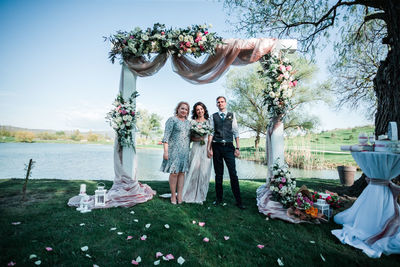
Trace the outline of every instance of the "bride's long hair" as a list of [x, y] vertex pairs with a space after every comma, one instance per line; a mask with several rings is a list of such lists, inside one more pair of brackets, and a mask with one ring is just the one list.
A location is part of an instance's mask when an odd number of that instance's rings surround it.
[[196, 111], [196, 108], [199, 104], [204, 110], [204, 117], [207, 121], [209, 118], [209, 116], [208, 111], [205, 105], [201, 102], [198, 102], [194, 104], [192, 111], [192, 119], [194, 120], [198, 118]]

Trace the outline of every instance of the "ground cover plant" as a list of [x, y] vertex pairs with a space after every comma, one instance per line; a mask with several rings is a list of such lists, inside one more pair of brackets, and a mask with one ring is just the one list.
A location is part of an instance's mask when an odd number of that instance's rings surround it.
[[[152, 201], [129, 208], [115, 208], [94, 210], [90, 213], [82, 214], [66, 204], [69, 198], [77, 194], [81, 183], [86, 183], [89, 193], [95, 190], [97, 181], [30, 180], [28, 184], [26, 202], [21, 202], [22, 179], [0, 179], [0, 252], [0, 265], [5, 266], [12, 261], [19, 266], [33, 266], [40, 260], [41, 266], [91, 266], [95, 264], [99, 266], [130, 266], [132, 261], [141, 258], [140, 266], [154, 266], [155, 261], [160, 260], [160, 266], [179, 266], [177, 259], [181, 256], [185, 261], [182, 266], [278, 266], [278, 258], [287, 266], [346, 266], [351, 265], [374, 266], [395, 266], [400, 260], [400, 255], [383, 256], [379, 259], [370, 259], [359, 250], [340, 243], [329, 231], [341, 227], [333, 222], [319, 225], [303, 224], [296, 225], [277, 220], [266, 220], [265, 216], [259, 213], [256, 206], [255, 191], [265, 180], [240, 180], [242, 195], [246, 210], [240, 210], [235, 205], [228, 181], [224, 183], [224, 201], [226, 205], [216, 206], [212, 204], [215, 194], [213, 181], [211, 185], [207, 200], [203, 205], [186, 204], [180, 205], [171, 205], [169, 201], [156, 196]], [[333, 189], [339, 185], [338, 181], [315, 179], [298, 179], [297, 187], [306, 184], [308, 188], [315, 190]], [[168, 181], [145, 181], [160, 194], [169, 192]], [[168, 261], [156, 257], [156, 252], [173, 255], [175, 259]], [[112, 185], [112, 181], [104, 181], [108, 189]], [[30, 259], [31, 254], [38, 256]]]

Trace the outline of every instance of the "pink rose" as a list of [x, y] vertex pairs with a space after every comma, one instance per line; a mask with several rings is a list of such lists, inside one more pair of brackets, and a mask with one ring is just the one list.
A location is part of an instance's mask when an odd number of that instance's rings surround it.
[[199, 46], [201, 51], [204, 51], [204, 46], [201, 45]]
[[287, 71], [291, 71], [292, 70], [292, 66], [288, 65], [290, 66], [286, 66], [286, 69]]
[[122, 114], [124, 115], [128, 113], [127, 112], [126, 110], [122, 110]]
[[135, 114], [134, 110], [133, 112], [132, 110], [131, 115], [134, 116]]
[[279, 188], [280, 190], [283, 186], [283, 184], [279, 184]]
[[293, 86], [296, 86], [297, 84], [297, 80], [294, 80], [293, 82]]
[[285, 66], [281, 65], [280, 64], [279, 68], [283, 73], [286, 69]]
[[163, 31], [162, 30], [161, 35], [165, 35], [165, 32]]
[[186, 45], [188, 47], [192, 46], [191, 45], [191, 43], [190, 42], [186, 42], [185, 46]]
[[208, 34], [208, 31], [205, 31], [204, 33], [205, 35]]
[[285, 180], [287, 179], [283, 178], [280, 180], [284, 183], [287, 181]]

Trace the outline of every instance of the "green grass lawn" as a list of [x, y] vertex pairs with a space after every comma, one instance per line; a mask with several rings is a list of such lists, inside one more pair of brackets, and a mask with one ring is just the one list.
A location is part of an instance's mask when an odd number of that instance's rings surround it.
[[[212, 206], [215, 194], [214, 183], [211, 183], [207, 201], [202, 205], [189, 204], [171, 205], [168, 200], [162, 199], [157, 196], [151, 201], [129, 208], [115, 208], [94, 210], [90, 213], [81, 214], [67, 204], [68, 199], [78, 193], [80, 183], [86, 183], [88, 192], [94, 192], [96, 181], [29, 180], [27, 192], [27, 201], [21, 203], [21, 191], [23, 180], [6, 179], [0, 181], [0, 248], [1, 252], [0, 265], [5, 266], [12, 260], [19, 266], [33, 266], [36, 259], [29, 259], [30, 254], [36, 254], [41, 261], [41, 266], [91, 266], [95, 264], [102, 266], [130, 266], [132, 260], [140, 256], [142, 260], [139, 266], [153, 266], [156, 252], [160, 251], [165, 255], [170, 253], [175, 256], [175, 260], [168, 262], [161, 260], [160, 266], [178, 266], [176, 259], [181, 256], [187, 261], [182, 266], [276, 266], [279, 257], [286, 266], [395, 266], [400, 262], [400, 255], [383, 256], [379, 259], [370, 259], [359, 250], [340, 243], [329, 231], [341, 227], [333, 222], [319, 225], [303, 224], [296, 225], [277, 220], [266, 220], [265, 216], [259, 213], [256, 206], [255, 191], [265, 181], [261, 180], [250, 181], [240, 180], [242, 195], [246, 210], [241, 210], [233, 205], [234, 201], [228, 181], [224, 185], [226, 206]], [[315, 190], [333, 189], [339, 185], [337, 181], [317, 179], [298, 179], [298, 186], [304, 184]], [[168, 182], [149, 181], [148, 184], [160, 194], [169, 192]], [[205, 222], [204, 228], [191, 221]], [[106, 187], [110, 188], [113, 182], [105, 181]], [[147, 240], [140, 241], [141, 235], [147, 235]], [[85, 246], [90, 247], [85, 253], [80, 249]], [[51, 247], [54, 251], [46, 252], [45, 247]], [[263, 249], [258, 249], [257, 244], [266, 245]], [[202, 241], [204, 237], [210, 238], [208, 243]], [[133, 236], [132, 240], [127, 240], [128, 235]], [[321, 255], [325, 258], [327, 262], [322, 262]], [[229, 240], [225, 240], [223, 236], [230, 236]], [[164, 228], [165, 223], [169, 225], [169, 229]], [[22, 222], [13, 226], [12, 222]], [[152, 225], [148, 228], [144, 227], [148, 223]], [[115, 226], [116, 231], [110, 231]]]

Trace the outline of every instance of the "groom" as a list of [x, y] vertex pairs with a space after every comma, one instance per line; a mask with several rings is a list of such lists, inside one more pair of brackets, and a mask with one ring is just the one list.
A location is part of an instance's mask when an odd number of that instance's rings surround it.
[[[242, 204], [238, 179], [236, 171], [235, 158], [240, 155], [239, 148], [239, 133], [236, 118], [233, 113], [226, 111], [226, 97], [220, 96], [215, 100], [219, 111], [213, 114], [210, 119], [211, 125], [214, 129], [213, 133], [209, 135], [208, 150], [208, 156], [209, 158], [213, 157], [213, 161], [215, 173], [216, 199], [215, 204], [220, 204], [222, 201], [223, 193], [223, 189], [222, 185], [224, 168], [223, 161], [224, 160], [228, 168], [232, 192], [236, 200], [236, 205], [241, 209], [246, 209]], [[236, 145], [236, 149], [233, 145], [233, 139], [235, 139]]]

